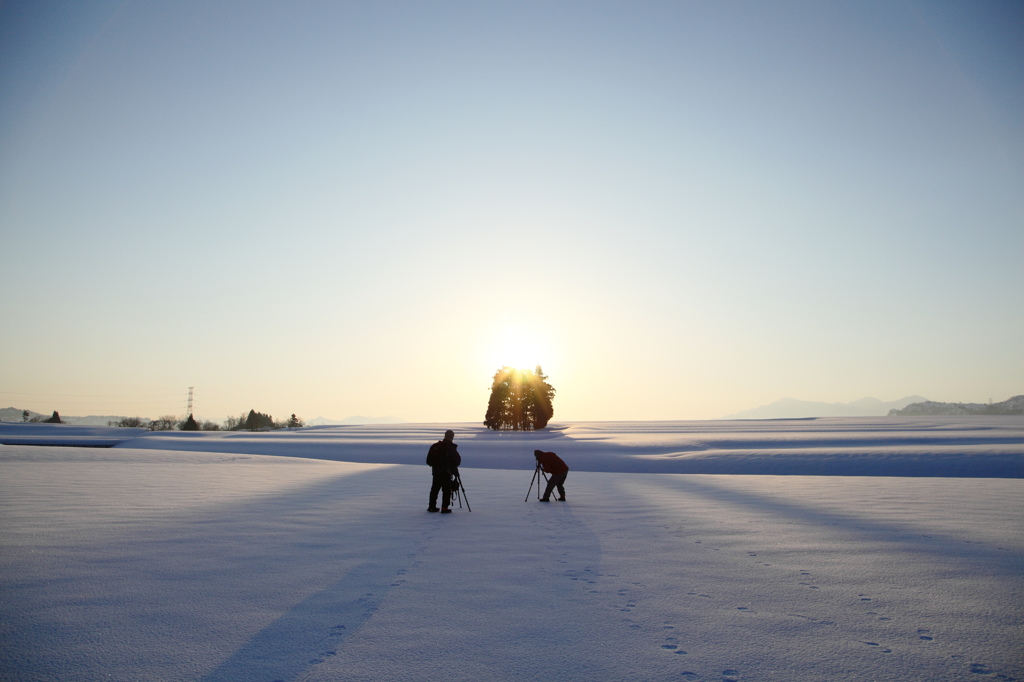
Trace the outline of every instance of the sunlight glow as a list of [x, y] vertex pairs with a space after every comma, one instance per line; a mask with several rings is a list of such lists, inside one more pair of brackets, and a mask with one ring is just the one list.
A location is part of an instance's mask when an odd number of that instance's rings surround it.
[[495, 338], [488, 355], [495, 369], [505, 366], [521, 369], [534, 369], [537, 364], [543, 365], [550, 354], [544, 343], [544, 339], [535, 332], [529, 332], [519, 327], [505, 327]]

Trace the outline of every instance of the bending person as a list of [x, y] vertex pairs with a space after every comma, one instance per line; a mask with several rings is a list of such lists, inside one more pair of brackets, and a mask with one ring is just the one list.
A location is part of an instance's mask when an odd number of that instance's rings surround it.
[[553, 490], [556, 486], [559, 494], [558, 501], [565, 501], [565, 495], [564, 484], [569, 468], [564, 461], [552, 452], [544, 452], [539, 450], [535, 450], [534, 454], [537, 461], [545, 473], [549, 475], [548, 483], [545, 491], [540, 501], [545, 502], [550, 501], [550, 496]]

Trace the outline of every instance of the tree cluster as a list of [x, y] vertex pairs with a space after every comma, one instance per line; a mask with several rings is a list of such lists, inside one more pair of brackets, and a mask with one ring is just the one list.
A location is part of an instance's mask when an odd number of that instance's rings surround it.
[[116, 421], [108, 421], [108, 426], [111, 426], [127, 428], [136, 428], [145, 427], [148, 425], [148, 421], [140, 417], [124, 417]]
[[251, 409], [245, 421], [241, 428], [252, 431], [263, 429], [273, 429], [275, 425], [272, 415], [257, 412]]
[[45, 418], [41, 415], [32, 416], [28, 410], [22, 410], [22, 421], [26, 423], [65, 423], [60, 417], [58, 412], [55, 410], [50, 418]]
[[282, 421], [274, 420], [271, 415], [251, 410], [247, 413], [243, 412], [239, 417], [228, 417], [224, 425], [224, 430], [260, 430], [290, 428], [299, 428], [305, 426], [304, 421], [293, 413], [289, 419]]
[[[195, 431], [242, 430], [258, 430], [292, 428], [300, 428], [305, 425], [304, 421], [293, 413], [287, 420], [281, 421], [274, 420], [271, 415], [251, 410], [236, 417], [228, 417], [222, 425], [209, 420], [199, 422], [191, 414], [183, 420], [174, 415], [165, 415], [153, 420], [140, 417], [125, 417], [115, 421], [107, 421], [108, 426], [135, 428], [147, 428], [153, 431], [167, 431], [172, 430]], [[34, 417], [34, 421], [41, 421], [40, 417]]]
[[166, 431], [178, 429], [182, 422], [174, 415], [163, 415], [156, 419], [149, 422], [148, 427], [151, 431]]
[[548, 377], [544, 374], [539, 364], [534, 371], [504, 367], [497, 371], [493, 380], [484, 425], [493, 430], [508, 430], [523, 431], [541, 429], [547, 425], [553, 415], [552, 401], [556, 391], [547, 381]]

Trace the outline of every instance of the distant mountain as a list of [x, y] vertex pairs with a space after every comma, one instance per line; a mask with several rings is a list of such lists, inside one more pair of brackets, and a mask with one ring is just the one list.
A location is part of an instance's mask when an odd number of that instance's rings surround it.
[[900, 409], [889, 410], [888, 416], [946, 415], [1024, 415], [1024, 395], [1019, 395], [999, 403], [986, 404], [970, 403], [945, 403], [929, 401], [917, 402]]
[[[114, 416], [110, 415], [106, 416], [97, 415], [79, 416], [70, 416], [61, 414], [61, 421], [68, 424], [98, 426], [105, 426], [111, 421], [117, 421], [123, 418], [123, 416]], [[0, 421], [5, 422], [23, 422], [23, 410], [19, 408], [10, 407], [0, 409]], [[51, 414], [42, 414], [29, 410], [29, 418], [35, 417], [48, 418]]]
[[[5, 422], [23, 422], [23, 412], [22, 408], [9, 407], [0, 409], [0, 421]], [[49, 414], [45, 415], [29, 410], [29, 417], [36, 417], [49, 418]]]
[[117, 422], [125, 417], [121, 415], [109, 415], [105, 416], [99, 415], [77, 416], [67, 416], [61, 415], [62, 421], [69, 424], [97, 426], [107, 426], [108, 422]]
[[375, 424], [388, 424], [409, 423], [405, 420], [394, 416], [378, 417], [356, 416], [347, 417], [341, 420], [334, 420], [320, 416], [305, 421], [307, 426], [332, 425], [352, 425]]
[[870, 397], [847, 403], [833, 403], [806, 401], [789, 398], [783, 398], [767, 405], [726, 416], [721, 419], [773, 419], [823, 417], [847, 417], [886, 416], [893, 410], [898, 410], [916, 402], [927, 401], [924, 397], [913, 395], [896, 401], [886, 402]]

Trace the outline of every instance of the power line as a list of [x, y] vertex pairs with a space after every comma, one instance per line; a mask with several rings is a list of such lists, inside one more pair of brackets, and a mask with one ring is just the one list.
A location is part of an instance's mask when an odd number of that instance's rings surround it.
[[[97, 406], [97, 404], [82, 404], [75, 402], [55, 402], [47, 404], [45, 412], [54, 409], [66, 411], [73, 410], [80, 412], [88, 410], [95, 412], [99, 411], [112, 412], [177, 412], [177, 409], [169, 404], [163, 404], [157, 407], [149, 406], [140, 407], [136, 406], [123, 406], [119, 403], [115, 403], [110, 406]], [[21, 406], [14, 409], [17, 410], [29, 410], [26, 406]], [[31, 412], [39, 412], [37, 409]]]
[[[172, 411], [176, 413], [182, 397], [182, 392], [153, 394], [149, 393], [133, 394], [69, 394], [44, 392], [6, 391], [0, 390], [0, 400], [17, 400], [36, 403], [47, 402], [63, 410], [88, 411], [92, 410], [113, 412], [136, 411]], [[194, 387], [189, 387], [187, 401], [187, 415], [193, 412]]]
[[117, 398], [124, 397], [130, 399], [136, 397], [158, 397], [177, 398], [181, 396], [180, 392], [169, 394], [72, 394], [25, 392], [0, 391], [0, 395], [25, 395], [44, 396], [58, 398], [66, 397], [103, 398]]
[[161, 404], [178, 403], [181, 399], [147, 400], [135, 400], [130, 398], [118, 400], [75, 400], [52, 398], [34, 398], [32, 402], [59, 402], [69, 404]]

